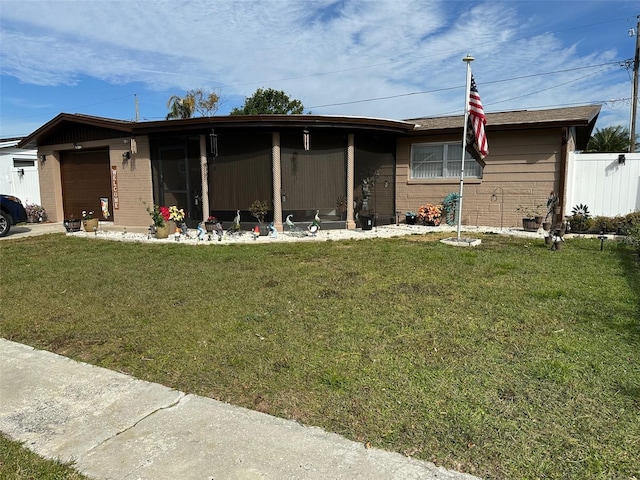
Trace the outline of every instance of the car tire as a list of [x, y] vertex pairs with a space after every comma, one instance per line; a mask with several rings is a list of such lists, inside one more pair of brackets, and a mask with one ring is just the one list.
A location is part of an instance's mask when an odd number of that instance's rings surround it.
[[0, 237], [4, 237], [5, 236], [9, 233], [11, 226], [11, 219], [8, 214], [5, 213], [0, 211]]

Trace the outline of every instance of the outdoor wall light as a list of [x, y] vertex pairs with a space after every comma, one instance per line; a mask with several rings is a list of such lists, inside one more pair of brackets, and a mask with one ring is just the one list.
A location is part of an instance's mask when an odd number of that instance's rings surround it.
[[73, 144], [74, 148], [74, 149], [78, 150], [82, 149], [82, 145], [78, 144], [80, 143], [77, 143], [77, 142]]
[[19, 176], [19, 177], [23, 177], [25, 172], [24, 173], [24, 168], [19, 168], [17, 171], [17, 172]]
[[217, 135], [214, 130], [213, 127], [210, 134], [209, 133], [210, 145], [211, 153], [214, 159], [218, 156], [218, 140]]
[[41, 163], [45, 163], [46, 161], [46, 156], [47, 155], [43, 154], [39, 156], [39, 159]]
[[304, 149], [305, 151], [309, 151], [310, 147], [310, 143], [309, 132], [307, 129], [304, 129], [303, 132], [303, 137]]
[[625, 154], [619, 154], [618, 157], [618, 164], [623, 165], [624, 165], [626, 161], [626, 157]]
[[131, 157], [131, 153], [130, 151], [126, 151], [122, 153], [123, 161], [124, 162], [126, 163]]

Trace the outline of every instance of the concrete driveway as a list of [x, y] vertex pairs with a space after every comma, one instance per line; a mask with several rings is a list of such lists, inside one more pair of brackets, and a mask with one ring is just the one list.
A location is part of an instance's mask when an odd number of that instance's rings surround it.
[[21, 224], [12, 226], [7, 236], [0, 238], [0, 240], [21, 238], [23, 237], [55, 233], [65, 233], [66, 231], [62, 223], [40, 223], [34, 224], [29, 223], [25, 224]]

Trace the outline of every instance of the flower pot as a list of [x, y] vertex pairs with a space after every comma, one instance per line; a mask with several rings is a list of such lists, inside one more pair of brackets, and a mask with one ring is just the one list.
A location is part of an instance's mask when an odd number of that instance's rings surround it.
[[543, 230], [548, 231], [549, 231], [551, 227], [551, 223], [549, 222], [543, 222], [542, 224]]
[[563, 243], [563, 242], [559, 240], [554, 242], [552, 249], [558, 250], [562, 249]]
[[160, 227], [156, 227], [156, 231], [155, 235], [157, 239], [167, 239], [170, 231], [170, 227], [168, 224], [164, 224], [166, 225]]
[[76, 232], [80, 231], [81, 227], [81, 220], [77, 219], [68, 219], [63, 222], [65, 228], [67, 232]]
[[543, 217], [541, 216], [535, 216], [534, 219], [538, 227], [540, 226], [543, 220]]
[[537, 224], [535, 219], [523, 218], [522, 221], [524, 230], [534, 232], [538, 230], [538, 224]]
[[408, 215], [407, 214], [405, 218], [406, 220], [406, 224], [413, 225], [416, 223], [416, 216]]
[[551, 235], [549, 235], [545, 237], [545, 244], [547, 245], [551, 245], [553, 243], [553, 239]]
[[207, 222], [209, 221], [205, 222], [205, 228], [208, 233], [212, 233], [214, 231], [215, 223], [213, 222]]
[[87, 219], [83, 221], [83, 226], [85, 231], [91, 233], [95, 232], [98, 228], [98, 220], [97, 218], [93, 218], [91, 219]]

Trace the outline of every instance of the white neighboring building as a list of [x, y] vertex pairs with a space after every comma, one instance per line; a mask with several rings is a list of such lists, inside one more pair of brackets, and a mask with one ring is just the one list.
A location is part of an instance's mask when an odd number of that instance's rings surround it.
[[37, 149], [24, 149], [16, 148], [16, 146], [22, 138], [5, 138], [0, 140], [0, 193], [13, 195], [17, 197], [25, 204], [41, 204], [38, 167], [37, 160]]

